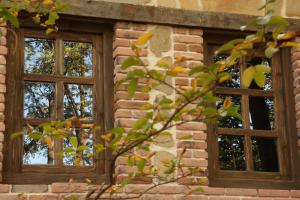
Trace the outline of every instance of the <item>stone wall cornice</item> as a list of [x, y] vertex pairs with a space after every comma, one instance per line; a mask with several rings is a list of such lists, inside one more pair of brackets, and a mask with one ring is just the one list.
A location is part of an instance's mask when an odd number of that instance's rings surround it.
[[[219, 12], [197, 11], [169, 8], [137, 5], [102, 1], [82, 0], [62, 0], [69, 5], [69, 9], [63, 12], [62, 14], [73, 16], [77, 16], [120, 21], [127, 21], [145, 23], [162, 24], [178, 26], [213, 28], [237, 30], [255, 16], [241, 14], [225, 13]], [[290, 30], [300, 30], [300, 19], [286, 18], [290, 23]]]

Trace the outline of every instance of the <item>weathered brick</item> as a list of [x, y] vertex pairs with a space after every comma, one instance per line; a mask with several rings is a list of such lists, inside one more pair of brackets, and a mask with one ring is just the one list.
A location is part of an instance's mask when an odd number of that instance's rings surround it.
[[291, 197], [298, 198], [300, 198], [300, 190], [291, 190], [290, 193]]
[[10, 185], [6, 184], [0, 184], [0, 193], [6, 193], [10, 192]]
[[52, 183], [51, 186], [51, 192], [56, 193], [79, 193], [86, 192], [88, 188], [88, 184], [86, 183]]
[[196, 158], [208, 158], [208, 153], [205, 151], [198, 150], [200, 151], [194, 150], [193, 153], [193, 157]]
[[136, 120], [134, 119], [127, 119], [121, 118], [123, 119], [116, 120], [118, 121], [118, 125], [124, 128], [132, 128]]
[[203, 34], [203, 30], [201, 29], [189, 29], [189, 34], [192, 35], [202, 36]]
[[257, 190], [255, 189], [251, 189], [235, 188], [226, 188], [225, 193], [226, 195], [231, 196], [256, 196], [257, 194]]
[[203, 51], [203, 46], [201, 45], [189, 45], [188, 48], [189, 51], [193, 52], [202, 53]]
[[118, 29], [129, 29], [130, 27], [130, 23], [128, 22], [118, 22], [115, 24], [115, 28]]
[[138, 24], [134, 23], [133, 25], [132, 23], [132, 28], [133, 30], [142, 31], [146, 31], [147, 29], [147, 25], [143, 24]]
[[20, 197], [16, 194], [0, 194], [0, 200], [24, 200], [20, 198], [18, 198]]
[[174, 55], [176, 56], [174, 57], [183, 56], [195, 61], [199, 61], [203, 60], [203, 55], [202, 53], [186, 52], [176, 52]]
[[[134, 56], [135, 54], [132, 50], [131, 48], [127, 47], [118, 47], [114, 50], [113, 55], [113, 57], [120, 56], [118, 55], [125, 56]], [[146, 50], [142, 50], [141, 54], [140, 55], [141, 57], [146, 56], [147, 56], [147, 52]]]
[[204, 193], [204, 194], [211, 195], [223, 195], [225, 194], [225, 190], [224, 188], [210, 187], [203, 187]]
[[177, 156], [181, 156], [181, 154], [184, 159], [185, 158], [191, 158], [192, 156], [192, 151], [190, 150], [185, 150], [184, 154], [182, 155], [183, 152], [183, 148], [182, 150], [180, 149], [178, 150], [177, 151]]
[[29, 195], [29, 200], [59, 200], [59, 196], [57, 195], [41, 194], [43, 195]]
[[175, 80], [175, 84], [181, 86], [188, 86], [189, 84], [189, 79], [185, 78], [176, 78]]
[[207, 138], [207, 134], [205, 133], [193, 133], [193, 139], [196, 140], [205, 140]]
[[7, 47], [5, 46], [0, 46], [0, 54], [3, 55], [7, 55], [8, 51]]
[[177, 129], [180, 130], [195, 130], [197, 131], [206, 130], [206, 128], [207, 128], [205, 123], [199, 122], [187, 122], [189, 123], [185, 123], [181, 125], [176, 126]]
[[2, 55], [0, 55], [0, 65], [5, 65], [6, 63], [6, 58]]
[[125, 100], [122, 100], [118, 101], [115, 105], [115, 109], [123, 108], [124, 109], [138, 109], [142, 107], [140, 106], [142, 106], [147, 102], [141, 101], [133, 101]]
[[181, 141], [183, 142], [179, 142], [177, 145], [178, 148], [196, 149], [206, 149], [207, 147], [207, 143], [205, 142], [187, 141]]
[[183, 165], [189, 167], [206, 167], [208, 166], [208, 162], [207, 160], [193, 159], [187, 158], [183, 158], [182, 161]]
[[173, 30], [174, 33], [177, 34], [187, 34], [189, 29], [188, 28], [178, 27], [174, 27]]
[[183, 196], [178, 196], [178, 198], [176, 199], [181, 200], [208, 200], [208, 197], [203, 195], [187, 195]]
[[116, 38], [113, 43], [113, 47], [115, 50], [115, 48], [120, 46], [123, 47], [130, 47], [131, 42], [129, 41], [131, 40], [125, 39]]
[[39, 193], [48, 192], [48, 185], [44, 185], [40, 184], [38, 185], [13, 185], [12, 188], [12, 192], [19, 193]]
[[177, 51], [187, 51], [187, 45], [185, 44], [180, 43], [176, 43], [175, 45], [174, 43], [174, 50]]
[[[117, 100], [130, 100], [131, 98], [129, 97], [128, 92], [122, 91], [118, 91], [117, 93], [116, 91], [115, 98]], [[136, 92], [133, 98], [131, 99], [137, 100], [149, 100], [150, 96], [148, 93]]]
[[179, 36], [174, 36], [174, 41], [177, 42], [181, 43], [196, 44], [202, 44], [203, 42], [203, 38], [199, 36], [192, 36], [186, 35], [183, 35]]
[[144, 33], [142, 31], [138, 31], [124, 30], [117, 29], [115, 33], [115, 36], [118, 38], [134, 39], [140, 38], [138, 37], [140, 36]]
[[258, 192], [259, 196], [264, 197], [289, 197], [290, 193], [290, 191], [288, 190], [283, 190], [267, 189], [259, 189]]
[[129, 110], [121, 109], [120, 109], [116, 110], [116, 112], [114, 113], [114, 117], [117, 118], [132, 118], [133, 116], [131, 111]]

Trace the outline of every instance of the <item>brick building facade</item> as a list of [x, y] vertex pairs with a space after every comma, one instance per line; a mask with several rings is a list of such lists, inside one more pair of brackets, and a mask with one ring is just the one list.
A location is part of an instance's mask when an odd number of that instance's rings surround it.
[[[163, 56], [170, 56], [173, 60], [178, 54], [192, 59], [185, 64], [190, 67], [204, 63], [205, 57], [204, 34], [206, 30], [221, 29], [228, 31], [237, 31], [240, 26], [251, 17], [240, 14], [233, 15], [221, 13], [217, 14], [204, 13], [203, 9], [209, 11], [218, 9], [212, 2], [204, 1], [181, 0], [173, 1], [161, 0], [153, 1], [149, 0], [137, 1], [129, 1], [129, 3], [154, 5], [172, 7], [177, 9], [149, 7], [134, 5], [106, 2], [90, 2], [84, 9], [79, 1], [74, 2], [70, 1], [70, 10], [65, 12], [65, 16], [72, 16], [79, 22], [86, 21], [99, 21], [103, 24], [109, 24], [112, 28], [113, 36], [112, 51], [113, 65], [113, 78], [115, 82], [124, 76], [124, 72], [119, 69], [122, 62], [127, 56], [133, 55], [130, 45], [143, 33], [149, 31], [155, 33], [148, 46], [142, 53], [142, 61], [150, 66], [154, 66], [157, 60]], [[193, 167], [198, 166], [203, 168], [206, 172], [201, 175], [201, 183], [205, 191], [186, 196], [187, 189], [185, 185], [194, 186], [194, 178], [187, 177], [178, 182], [162, 186], [150, 191], [141, 199], [200, 200], [269, 200], [300, 199], [300, 188], [292, 188], [283, 187], [271, 188], [273, 186], [257, 187], [254, 179], [251, 187], [243, 187], [211, 186], [209, 176], [209, 160], [207, 126], [200, 122], [192, 122], [179, 126], [173, 127], [170, 131], [174, 137], [163, 143], [152, 147], [158, 154], [152, 161], [159, 166], [160, 161], [164, 159], [180, 153], [184, 147], [188, 148], [184, 155], [183, 164]], [[23, 198], [30, 200], [51, 200], [62, 199], [73, 195], [82, 198], [91, 186], [86, 183], [80, 183], [74, 182], [70, 183], [54, 182], [50, 184], [9, 184], [3, 178], [0, 187], [0, 200], [10, 200]], [[127, 87], [121, 87], [115, 91], [113, 104], [114, 124], [129, 129], [138, 118], [144, 115], [139, 109], [144, 103], [153, 101], [156, 95], [163, 93], [174, 99], [176, 95], [174, 91], [170, 91], [166, 86], [153, 93], [145, 94], [139, 91], [133, 99], [127, 97]], [[6, 129], [6, 123], [9, 119], [5, 116], [6, 94], [7, 89], [12, 90], [6, 87], [8, 81], [6, 77], [7, 69], [7, 57], [9, 53], [7, 37], [11, 33], [3, 26], [0, 42], [0, 148], [0, 171], [6, 172], [2, 169], [4, 157], [11, 155], [3, 154], [4, 140], [8, 140]], [[293, 88], [295, 108], [294, 113], [285, 113], [294, 116], [296, 122], [293, 134], [297, 138], [298, 152], [294, 152], [299, 158], [300, 152], [300, 86], [299, 82], [300, 72], [300, 49], [292, 49], [290, 53], [290, 65], [293, 76]], [[299, 15], [294, 9], [299, 2], [297, 1], [282, 0], [275, 8], [276, 12], [294, 16]], [[138, 188], [144, 189], [152, 181], [145, 178], [134, 184], [129, 185], [118, 193], [135, 193]], [[120, 179], [128, 174], [132, 169], [126, 165], [126, 160], [121, 158], [117, 163], [116, 172]], [[191, 85], [191, 77], [182, 76], [177, 78], [170, 79], [170, 84], [182, 87]], [[223, 12], [243, 13], [242, 8], [222, 6]], [[291, 29], [300, 29], [299, 19], [289, 19], [292, 23]], [[171, 16], [168, 21], [163, 18], [170, 14], [179, 14], [183, 16]], [[193, 134], [191, 139], [182, 139], [187, 134]], [[108, 8], [114, 8], [114, 12], [107, 12]], [[143, 14], [139, 13], [142, 8], [147, 12]], [[197, 16], [203, 16], [198, 22]], [[178, 8], [187, 9], [181, 12]], [[249, 7], [247, 12], [253, 13]], [[185, 24], [181, 19], [187, 19]], [[213, 1], [216, 5], [220, 1]], [[219, 19], [213, 20], [217, 15]], [[299, 37], [295, 40], [300, 42]], [[161, 137], [162, 141], [167, 138]], [[284, 7], [279, 6], [286, 3]]]

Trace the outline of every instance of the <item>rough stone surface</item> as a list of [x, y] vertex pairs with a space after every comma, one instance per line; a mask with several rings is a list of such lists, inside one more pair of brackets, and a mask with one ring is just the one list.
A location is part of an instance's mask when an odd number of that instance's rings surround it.
[[[157, 87], [155, 88], [160, 91], [166, 93], [164, 94], [171, 95], [173, 93], [172, 88], [168, 87], [170, 86], [164, 85], [160, 85]], [[165, 81], [169, 84], [172, 84], [172, 78], [168, 76], [167, 76]]]
[[289, 16], [293, 17], [294, 16], [300, 16], [300, 1], [298, 0], [288, 0], [286, 3], [286, 15]]
[[174, 159], [174, 155], [169, 152], [165, 151], [158, 151], [154, 157], [154, 164], [159, 170], [160, 168], [160, 174], [163, 175], [163, 172], [166, 168], [163, 163], [165, 161], [170, 161], [173, 157]]
[[[254, 15], [258, 15], [262, 14], [262, 11], [258, 11], [257, 9], [266, 1], [262, 0], [250, 0], [252, 1], [246, 0], [202, 0], [203, 8], [203, 10], [208, 11], [227, 12], [232, 13], [247, 14]], [[242, 9], [241, 8], [241, 4], [242, 6], [243, 4]]]
[[162, 52], [166, 52], [170, 50], [171, 46], [171, 29], [170, 27], [162, 26], [157, 26], [151, 31], [153, 34], [153, 36], [150, 41], [150, 47], [151, 51], [156, 55], [154, 56], [160, 57], [162, 54]]
[[13, 185], [12, 188], [12, 192], [19, 193], [40, 193], [47, 192], [48, 190], [48, 185]]
[[170, 135], [161, 135], [154, 139], [154, 141], [157, 142], [157, 145], [163, 147], [173, 147], [175, 144], [175, 142], [172, 136]]
[[176, 8], [176, 4], [175, 0], [157, 0], [157, 5], [160, 6], [167, 7]]
[[199, 5], [197, 0], [180, 0], [181, 8], [191, 10], [199, 10]]

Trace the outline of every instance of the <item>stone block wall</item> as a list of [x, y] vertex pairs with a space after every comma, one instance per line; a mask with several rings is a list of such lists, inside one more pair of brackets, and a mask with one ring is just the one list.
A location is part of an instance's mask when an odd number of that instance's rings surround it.
[[[203, 30], [199, 28], [187, 28], [155, 25], [139, 24], [124, 22], [115, 23], [113, 50], [113, 55], [115, 68], [114, 75], [115, 82], [126, 75], [119, 69], [120, 65], [125, 58], [133, 54], [130, 47], [131, 43], [135, 41], [140, 35], [146, 31], [152, 31], [154, 35], [149, 44], [148, 48], [142, 52], [142, 59], [144, 64], [152, 67], [160, 57], [168, 56], [172, 59], [179, 55], [182, 55], [193, 58], [185, 64], [190, 67], [203, 63]], [[288, 199], [293, 200], [300, 199], [300, 190], [286, 190], [264, 189], [227, 188], [221, 187], [211, 187], [207, 186], [209, 182], [206, 172], [197, 177], [189, 177], [172, 184], [162, 186], [151, 191], [141, 199], [148, 200], [257, 200], [283, 200]], [[200, 122], [190, 122], [190, 123], [172, 128], [170, 131], [173, 135], [172, 138], [159, 138], [160, 141], [166, 141], [161, 144], [153, 145], [152, 149], [158, 153], [150, 162], [159, 163], [159, 161], [180, 153], [184, 147], [188, 147], [183, 161], [186, 166], [198, 166], [206, 170], [208, 166], [208, 161], [206, 125]], [[0, 184], [0, 200], [59, 200], [68, 197], [76, 196], [82, 199], [91, 186], [85, 183], [53, 183], [49, 185], [10, 185], [4, 183]], [[115, 125], [119, 125], [125, 128], [130, 128], [134, 122], [145, 114], [138, 108], [145, 103], [154, 101], [155, 97], [162, 94], [174, 99], [178, 95], [167, 87], [161, 87], [156, 91], [150, 94], [144, 94], [139, 90], [133, 100], [127, 96], [127, 87], [124, 86], [117, 89], [115, 93], [114, 105]], [[7, 53], [6, 42], [6, 29], [2, 29], [4, 34], [1, 38], [0, 51], [0, 169], [2, 169], [2, 162], [3, 156], [2, 152], [3, 132], [5, 128], [3, 112], [5, 108], [4, 104], [5, 82], [6, 61], [5, 57]], [[295, 90], [297, 127], [300, 131], [300, 86], [299, 82], [300, 72], [300, 50], [295, 48], [292, 52], [292, 57], [295, 85], [294, 83]], [[130, 194], [134, 194], [140, 189], [144, 189], [148, 187], [152, 180], [149, 178], [145, 177], [119, 191], [120, 196], [125, 193]], [[132, 168], [126, 166], [126, 158], [119, 158], [116, 171], [119, 180], [126, 176], [131, 172]], [[191, 78], [183, 76], [168, 80], [170, 84], [182, 87], [191, 85]], [[195, 187], [195, 178], [197, 178], [199, 183], [203, 186], [205, 192], [186, 196], [188, 190], [186, 186]], [[183, 139], [188, 134], [193, 136], [189, 139]], [[299, 154], [300, 152], [300, 135], [298, 130], [299, 141]], [[142, 80], [139, 85], [146, 84]], [[300, 42], [299, 37], [296, 41]]]
[[[264, 4], [265, 0], [94, 0], [97, 1], [106, 1], [113, 2], [134, 4], [154, 6], [159, 6], [172, 8], [192, 10], [201, 11], [205, 11], [222, 12], [243, 14], [254, 15], [262, 15], [264, 11], [258, 11], [258, 8]], [[281, 15], [287, 17], [295, 17], [300, 18], [300, 0], [277, 0], [275, 4], [271, 5], [277, 15]]]

